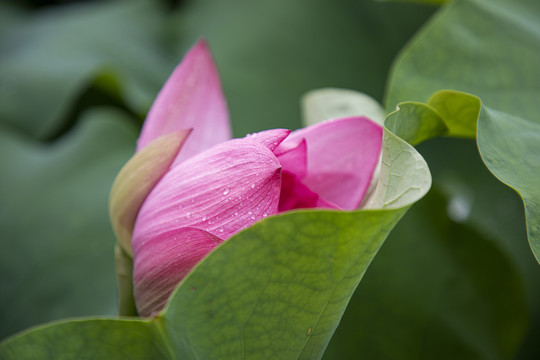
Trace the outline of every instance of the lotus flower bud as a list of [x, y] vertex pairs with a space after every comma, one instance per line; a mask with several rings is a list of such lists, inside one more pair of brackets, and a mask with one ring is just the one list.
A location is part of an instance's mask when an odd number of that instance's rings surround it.
[[122, 172], [131, 176], [119, 175], [120, 186], [115, 183], [111, 197], [111, 212], [120, 243], [129, 254], [133, 253], [133, 285], [135, 302], [140, 316], [153, 316], [163, 309], [171, 293], [196, 264], [218, 245], [243, 229], [268, 216], [295, 209], [316, 208], [351, 210], [358, 208], [366, 194], [379, 159], [382, 141], [382, 127], [366, 117], [350, 117], [331, 120], [292, 132], [284, 129], [270, 130], [231, 140], [226, 107], [217, 72], [206, 43], [202, 41], [193, 48], [173, 73], [158, 96], [146, 120], [140, 136], [138, 152]]

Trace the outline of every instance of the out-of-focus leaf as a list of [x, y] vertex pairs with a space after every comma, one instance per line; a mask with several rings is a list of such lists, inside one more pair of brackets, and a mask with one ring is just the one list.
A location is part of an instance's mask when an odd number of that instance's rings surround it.
[[527, 241], [527, 232], [524, 223], [523, 202], [517, 193], [496, 179], [485, 166], [479, 154], [476, 142], [467, 140], [447, 138], [440, 138], [435, 141], [429, 141], [420, 145], [419, 150], [426, 158], [434, 177], [434, 185], [445, 192], [448, 198], [447, 213], [449, 217], [474, 229], [485, 239], [492, 242], [510, 258], [524, 282], [529, 310], [529, 329], [519, 352], [514, 358], [526, 360], [540, 358], [540, 350], [538, 340], [540, 333], [540, 273], [536, 260]]
[[304, 95], [302, 99], [303, 117], [303, 124], [307, 127], [328, 119], [353, 116], [365, 116], [383, 126], [386, 113], [381, 105], [373, 98], [365, 94], [352, 90], [332, 88], [325, 88], [313, 90]]
[[22, 15], [22, 11], [10, 3], [2, 2], [0, 4], [0, 43], [6, 30], [11, 26], [19, 21]]
[[469, 226], [449, 220], [446, 212], [449, 201], [436, 190], [432, 190], [428, 196], [414, 207], [396, 228], [376, 258], [350, 303], [343, 319], [330, 344], [324, 359], [496, 359], [508, 359], [513, 358], [527, 328], [527, 307], [524, 288], [518, 268], [502, 249]]
[[171, 45], [179, 58], [198, 36], [206, 36], [215, 54], [227, 97], [236, 136], [271, 128], [297, 128], [302, 124], [298, 103], [302, 95], [312, 89], [328, 87], [335, 87], [359, 90], [381, 101], [388, 69], [397, 52], [434, 10], [432, 6], [398, 3], [383, 3], [370, 0], [276, 0], [272, 1], [254, 0], [240, 4], [233, 0], [199, 0], [185, 3], [176, 16], [170, 19]]
[[80, 125], [60, 139], [53, 145], [37, 145], [20, 139], [8, 132], [0, 132], [0, 167], [2, 171], [0, 178], [0, 225], [2, 232], [0, 243], [0, 280], [2, 287], [0, 298], [0, 338], [35, 324], [65, 317], [116, 313], [116, 304], [113, 251], [115, 240], [108, 220], [107, 207], [108, 195], [114, 176], [133, 151], [136, 137], [135, 129], [128, 124], [129, 119], [119, 111], [102, 109], [87, 114]]
[[404, 2], [410, 2], [423, 3], [435, 5], [440, 5], [450, 1], [451, 0], [377, 0], [380, 1], [385, 1]]
[[0, 39], [0, 121], [4, 124], [37, 138], [42, 139], [57, 135], [62, 127], [68, 112], [73, 109], [74, 103], [86, 87], [93, 83], [112, 96], [122, 98], [136, 113], [144, 113], [174, 64], [166, 59], [163, 51], [158, 45], [158, 34], [160, 18], [158, 2], [143, 1], [81, 4], [55, 7], [21, 15], [9, 25], [4, 26]]

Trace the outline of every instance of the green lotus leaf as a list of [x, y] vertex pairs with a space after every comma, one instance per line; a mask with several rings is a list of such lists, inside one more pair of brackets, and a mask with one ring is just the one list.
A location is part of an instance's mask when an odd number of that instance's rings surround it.
[[[504, 183], [512, 187], [522, 196], [525, 208], [529, 242], [536, 257], [540, 263], [540, 189], [535, 182], [540, 176], [540, 118], [538, 111], [540, 72], [540, 2], [521, 0], [510, 1], [459, 0], [442, 7], [437, 14], [404, 49], [396, 61], [390, 78], [386, 104], [390, 108], [403, 101], [415, 101], [426, 102], [433, 93], [442, 89], [451, 89], [474, 94], [481, 98], [482, 106], [471, 104], [465, 106], [460, 118], [454, 116], [449, 122], [461, 126], [477, 126], [477, 140], [480, 153], [487, 167]], [[457, 94], [452, 101], [446, 93], [443, 97], [453, 105], [444, 109], [456, 109], [456, 102], [464, 102], [464, 94]], [[447, 135], [463, 136], [463, 134], [451, 132]], [[445, 117], [444, 113], [439, 109], [438, 113]]]

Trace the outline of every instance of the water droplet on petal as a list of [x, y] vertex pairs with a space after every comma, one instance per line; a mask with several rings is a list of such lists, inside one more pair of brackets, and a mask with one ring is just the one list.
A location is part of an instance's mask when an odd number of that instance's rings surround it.
[[229, 188], [225, 188], [223, 191], [223, 195], [227, 195], [230, 191], [230, 189]]
[[206, 221], [207, 217], [205, 216], [203, 216], [202, 221]]
[[221, 228], [220, 227], [219, 232], [224, 232], [224, 230], [225, 229]]
[[252, 213], [252, 211], [248, 211], [248, 214], [251, 215]]
[[255, 189], [255, 185], [253, 182], [251, 185], [252, 190], [254, 187]]

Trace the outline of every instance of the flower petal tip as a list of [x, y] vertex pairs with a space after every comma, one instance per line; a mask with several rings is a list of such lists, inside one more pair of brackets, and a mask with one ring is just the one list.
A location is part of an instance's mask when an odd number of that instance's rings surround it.
[[227, 106], [219, 77], [218, 70], [206, 40], [202, 39], [197, 42], [186, 54], [183, 60], [174, 70], [157, 96], [144, 123], [137, 145], [137, 152], [149, 144], [152, 140], [170, 132], [185, 128], [194, 128], [193, 133], [185, 145], [182, 152], [175, 160], [175, 164], [180, 162], [210, 147], [230, 139], [231, 135]]

